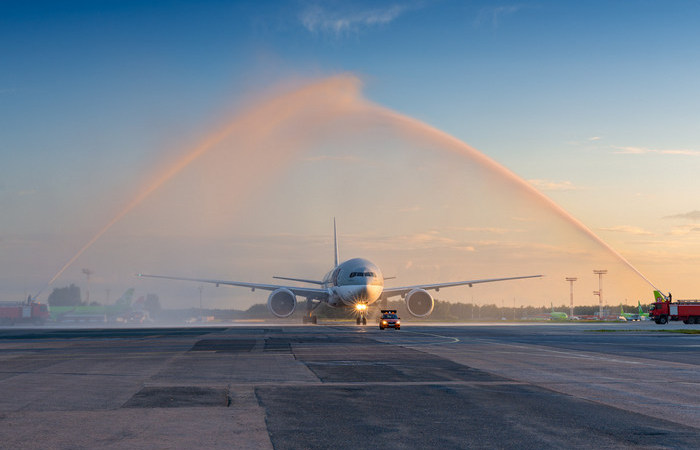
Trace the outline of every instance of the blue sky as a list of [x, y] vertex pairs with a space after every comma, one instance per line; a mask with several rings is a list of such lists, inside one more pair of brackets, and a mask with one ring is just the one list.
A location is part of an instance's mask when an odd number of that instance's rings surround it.
[[[666, 288], [697, 296], [700, 286], [690, 278], [700, 265], [697, 202], [700, 186], [697, 170], [700, 156], [700, 31], [700, 3], [696, 1], [493, 2], [477, 1], [359, 2], [224, 2], [146, 2], [110, 1], [60, 2], [0, 2], [0, 200], [4, 213], [0, 221], [2, 300], [41, 285], [123, 204], [138, 190], [171, 149], [191, 146], [224, 118], [265, 93], [272, 86], [352, 72], [363, 80], [365, 98], [434, 126], [475, 147], [543, 190]], [[79, 270], [82, 260], [57, 283], [81, 282]], [[118, 282], [107, 277], [102, 282], [116, 290]], [[568, 295], [568, 285], [561, 283], [562, 297]], [[645, 287], [630, 287], [636, 296]], [[459, 276], [449, 271], [434, 276]]]

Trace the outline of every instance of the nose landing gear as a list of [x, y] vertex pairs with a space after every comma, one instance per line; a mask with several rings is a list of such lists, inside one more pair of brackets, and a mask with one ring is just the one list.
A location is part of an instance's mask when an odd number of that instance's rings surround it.
[[355, 305], [356, 323], [358, 325], [362, 324], [363, 325], [367, 325], [367, 321], [366, 317], [368, 306], [366, 303], [356, 303]]

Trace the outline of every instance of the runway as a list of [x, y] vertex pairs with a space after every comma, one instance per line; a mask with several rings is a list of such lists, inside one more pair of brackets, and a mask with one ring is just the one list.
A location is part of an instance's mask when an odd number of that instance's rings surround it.
[[361, 448], [626, 448], [697, 448], [700, 442], [700, 371], [698, 357], [700, 336], [656, 332], [656, 324], [583, 325], [571, 324], [452, 326], [421, 326], [406, 324], [400, 331], [363, 327], [324, 324], [303, 326], [267, 325], [193, 328], [102, 329], [66, 330], [45, 328], [0, 330], [0, 431], [2, 448]]

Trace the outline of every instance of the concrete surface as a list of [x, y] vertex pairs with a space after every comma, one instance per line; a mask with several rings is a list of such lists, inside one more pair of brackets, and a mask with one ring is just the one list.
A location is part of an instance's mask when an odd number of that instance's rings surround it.
[[376, 448], [698, 448], [700, 444], [700, 336], [659, 333], [650, 324], [620, 324], [612, 326], [573, 324], [438, 326], [404, 324], [401, 331], [351, 326], [260, 326], [240, 327], [58, 330], [46, 328], [0, 330], [0, 448]]

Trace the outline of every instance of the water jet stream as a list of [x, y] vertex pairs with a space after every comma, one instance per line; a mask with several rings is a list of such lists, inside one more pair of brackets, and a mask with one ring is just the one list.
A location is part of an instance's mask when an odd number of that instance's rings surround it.
[[[260, 142], [275, 131], [289, 124], [291, 120], [305, 115], [311, 118], [311, 122], [318, 125], [352, 109], [355, 101], [359, 96], [360, 85], [356, 77], [346, 76], [332, 77], [311, 83], [301, 87], [261, 101], [239, 114], [224, 127], [210, 135], [178, 161], [173, 164], [152, 182], [146, 186], [120, 211], [79, 249], [38, 292], [33, 298], [37, 298], [41, 293], [58, 279], [76, 260], [120, 220], [158, 189], [211, 149], [235, 133], [242, 133], [249, 146], [251, 141]], [[283, 157], [282, 152], [290, 147], [265, 148], [265, 156]], [[296, 143], [297, 150], [303, 140], [299, 138]]]
[[531, 197], [543, 204], [614, 256], [656, 290], [660, 290], [653, 283], [616, 250], [603, 240], [588, 227], [568, 212], [562, 207], [522, 178], [504, 166], [453, 136], [418, 120], [378, 105], [372, 105], [372, 109], [379, 117], [383, 117], [406, 133], [414, 135], [430, 141], [437, 141], [445, 147], [468, 156], [482, 166], [499, 175], [505, 180], [522, 190]]
[[[487, 156], [454, 137], [425, 123], [368, 101], [361, 96], [361, 81], [353, 75], [338, 75], [308, 84], [299, 88], [265, 100], [238, 115], [224, 127], [210, 135], [178, 161], [173, 164], [152, 182], [146, 186], [122, 209], [71, 257], [34, 297], [38, 297], [43, 291], [57, 280], [75, 261], [120, 220], [158, 189], [211, 149], [236, 133], [240, 133], [241, 140], [260, 142], [280, 129], [290, 125], [290, 121], [304, 117], [308, 120], [299, 126], [302, 134], [314, 135], [326, 123], [336, 118], [352, 115], [370, 117], [378, 121], [383, 121], [407, 135], [438, 143], [443, 147], [467, 156], [480, 165], [544, 205], [613, 255], [651, 286], [657, 289], [649, 280], [617, 251], [595, 234], [592, 230], [522, 178]], [[284, 159], [289, 157], [282, 148], [270, 149], [268, 144], [261, 152], [268, 158]], [[294, 149], [299, 151], [300, 141]]]

